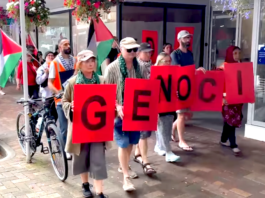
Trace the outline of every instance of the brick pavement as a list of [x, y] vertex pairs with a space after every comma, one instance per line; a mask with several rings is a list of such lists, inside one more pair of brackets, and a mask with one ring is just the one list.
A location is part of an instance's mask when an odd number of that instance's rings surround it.
[[[254, 198], [265, 198], [265, 143], [260, 142], [239, 137], [238, 142], [243, 152], [243, 157], [234, 157], [230, 149], [220, 147], [218, 144], [220, 133], [190, 126], [187, 130], [186, 136], [188, 141], [196, 150], [191, 153], [187, 153], [180, 151], [177, 147], [176, 143], [172, 143], [173, 150], [182, 157], [182, 163], [170, 164], [165, 162], [163, 157], [157, 156], [153, 151], [155, 140], [154, 135], [150, 140], [149, 158], [158, 173], [152, 179], [144, 175], [141, 167], [133, 161], [130, 163], [133, 169], [139, 174], [139, 178], [133, 181], [137, 189], [136, 192], [129, 194], [123, 192], [122, 187], [122, 175], [117, 172], [118, 165], [117, 154], [117, 147], [107, 152], [109, 179], [104, 182], [106, 194], [111, 198], [160, 198], [164, 197], [169, 198], [243, 198], [247, 197]], [[9, 94], [5, 96], [0, 96], [0, 140], [3, 141], [15, 151], [16, 155], [13, 159], [6, 161], [0, 163], [0, 197], [15, 197], [19, 198], [44, 197], [52, 198], [57, 197], [71, 198], [72, 197], [82, 197], [80, 177], [71, 175], [71, 165], [70, 166], [69, 177], [65, 183], [60, 182], [55, 175], [50, 162], [49, 155], [44, 155], [40, 153], [36, 153], [31, 164], [25, 164], [25, 158], [17, 142], [15, 131], [15, 119], [18, 112], [22, 110], [22, 107], [15, 104], [15, 100], [21, 95], [14, 91], [14, 87], [8, 87], [5, 91]]]

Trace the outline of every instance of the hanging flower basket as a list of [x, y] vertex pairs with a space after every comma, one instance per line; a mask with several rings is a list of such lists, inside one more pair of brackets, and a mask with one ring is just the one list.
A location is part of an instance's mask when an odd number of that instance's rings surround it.
[[[50, 14], [49, 10], [50, 9], [45, 6], [46, 2], [43, 0], [25, 0], [25, 16], [26, 26], [26, 30], [29, 31], [34, 24], [36, 27], [47, 26], [49, 23], [49, 14]], [[19, 22], [20, 13], [19, 12], [20, 8], [19, 4], [19, 0], [7, 0], [10, 2], [6, 5], [8, 16], [8, 17], [14, 19], [14, 20]]]
[[6, 10], [3, 9], [3, 7], [0, 7], [0, 27], [2, 27], [4, 25], [8, 25], [8, 17], [6, 13]]
[[89, 22], [91, 18], [99, 19], [97, 18], [100, 17], [100, 12], [110, 13], [110, 8], [116, 5], [117, 3], [122, 2], [124, 1], [122, 0], [64, 0], [64, 6], [70, 8], [74, 9], [73, 13], [72, 13], [76, 18], [78, 21]]
[[[211, 0], [213, 1], [221, 6], [223, 11], [230, 10], [230, 16], [231, 14], [232, 18], [236, 18], [237, 15], [236, 14], [238, 13], [243, 17], [247, 19], [248, 19], [251, 12], [253, 10], [254, 0]], [[217, 7], [219, 7], [218, 5]]]

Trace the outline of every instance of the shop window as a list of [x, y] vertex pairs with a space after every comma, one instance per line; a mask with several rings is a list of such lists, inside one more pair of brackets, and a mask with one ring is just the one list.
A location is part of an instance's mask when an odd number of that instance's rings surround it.
[[70, 36], [69, 17], [69, 13], [68, 11], [63, 13], [55, 14], [50, 15], [49, 25], [46, 27], [44, 27], [42, 31], [39, 31], [38, 37], [38, 41], [39, 51], [42, 51], [43, 54], [48, 51], [55, 51], [55, 46], [58, 45], [58, 41], [62, 38], [65, 37], [69, 39], [70, 41]]

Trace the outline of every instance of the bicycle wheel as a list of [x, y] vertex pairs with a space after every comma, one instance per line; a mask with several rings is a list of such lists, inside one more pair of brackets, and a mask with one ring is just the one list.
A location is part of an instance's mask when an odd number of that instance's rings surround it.
[[[18, 140], [20, 146], [24, 154], [26, 155], [26, 149], [25, 132], [25, 118], [24, 113], [19, 113], [17, 117], [17, 124], [16, 122], [17, 127], [15, 128], [17, 128], [17, 132]], [[34, 150], [30, 148], [30, 155], [31, 157], [36, 153], [33, 151]], [[30, 134], [32, 134], [32, 131], [30, 126], [29, 129]], [[30, 144], [31, 146], [35, 146], [31, 144], [31, 141]]]
[[64, 145], [61, 134], [60, 133], [57, 127], [54, 123], [55, 122], [48, 122], [45, 128], [48, 141], [49, 150], [50, 152], [51, 160], [53, 167], [54, 170], [57, 176], [61, 181], [65, 181], [67, 179], [68, 175], [68, 165], [66, 157], [66, 153], [64, 151]]

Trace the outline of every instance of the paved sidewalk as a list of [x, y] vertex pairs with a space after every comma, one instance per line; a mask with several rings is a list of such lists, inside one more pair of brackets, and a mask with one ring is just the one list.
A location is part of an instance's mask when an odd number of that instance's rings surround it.
[[[173, 150], [182, 157], [182, 162], [174, 164], [166, 163], [163, 157], [157, 156], [153, 151], [155, 140], [154, 136], [150, 139], [149, 158], [158, 173], [155, 177], [149, 178], [143, 174], [142, 168], [133, 161], [130, 163], [133, 169], [139, 174], [139, 178], [133, 181], [137, 189], [136, 192], [129, 194], [123, 192], [122, 187], [122, 175], [117, 172], [118, 165], [117, 152], [117, 147], [107, 152], [108, 169], [109, 179], [104, 182], [105, 186], [105, 192], [111, 198], [212, 198], [243, 198], [247, 197], [256, 198], [265, 198], [265, 143], [238, 137], [238, 142], [244, 154], [241, 158], [233, 156], [230, 149], [220, 147], [218, 143], [220, 136], [217, 132], [194, 127], [188, 127], [186, 135], [188, 141], [196, 150], [190, 154], [179, 150], [176, 143], [172, 143]], [[9, 87], [4, 91], [8, 92], [6, 96], [0, 96], [0, 140], [4, 142], [8, 145], [15, 151], [16, 155], [13, 159], [6, 161], [0, 163], [0, 197], [15, 197], [19, 198], [44, 197], [62, 197], [66, 198], [77, 197], [82, 197], [80, 177], [71, 175], [71, 163], [69, 163], [69, 177], [65, 183], [60, 182], [55, 175], [48, 155], [44, 155], [40, 153], [36, 153], [31, 164], [25, 164], [25, 157], [22, 153], [16, 138], [15, 127], [15, 121], [17, 113], [23, 108], [15, 103], [15, 102], [21, 95], [15, 91], [15, 87]]]

